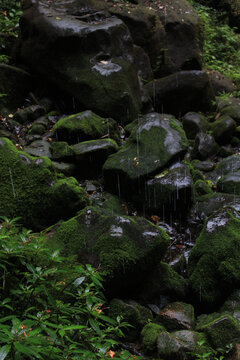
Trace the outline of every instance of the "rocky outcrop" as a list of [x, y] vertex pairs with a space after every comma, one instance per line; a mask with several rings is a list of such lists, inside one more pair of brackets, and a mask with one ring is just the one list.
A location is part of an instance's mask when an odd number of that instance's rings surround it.
[[21, 30], [21, 42], [20, 57], [33, 71], [55, 87], [68, 94], [73, 100], [75, 106], [83, 110], [91, 109], [101, 115], [106, 116], [111, 116], [116, 119], [126, 122], [135, 118], [141, 107], [139, 83], [134, 58], [134, 51], [132, 39], [126, 25], [119, 19], [110, 15], [98, 7], [105, 2], [81, 1], [72, 0], [65, 3], [32, 0], [25, 2], [25, 10], [20, 22]]

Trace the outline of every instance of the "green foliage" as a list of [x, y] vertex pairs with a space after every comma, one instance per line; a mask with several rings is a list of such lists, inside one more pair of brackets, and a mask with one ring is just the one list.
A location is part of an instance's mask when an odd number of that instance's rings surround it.
[[[10, 0], [0, 0], [0, 9], [2, 10], [0, 13], [0, 32], [3, 34], [12, 35], [16, 37], [18, 36], [19, 19], [22, 14], [21, 6], [21, 2], [20, 1]], [[0, 38], [0, 51], [4, 51], [5, 45], [5, 44], [4, 36]], [[7, 63], [9, 60], [7, 56], [5, 55], [0, 55], [0, 63]]]
[[84, 266], [76, 264], [72, 259], [60, 257], [58, 251], [53, 251], [48, 248], [46, 238], [40, 234], [32, 234], [29, 230], [23, 229], [16, 225], [16, 219], [10, 221], [6, 218], [2, 218], [0, 226], [0, 359], [20, 360], [31, 359], [52, 359], [93, 360], [106, 359], [114, 356], [114, 359], [125, 360], [135, 358], [127, 351], [111, 350], [118, 346], [117, 338], [123, 336], [122, 329], [129, 325], [121, 321], [118, 316], [116, 320], [104, 315], [104, 298], [102, 292], [102, 279], [100, 274], [89, 265]]
[[238, 84], [240, 83], [240, 35], [235, 32], [235, 28], [232, 28], [221, 19], [225, 16], [214, 9], [200, 4], [196, 0], [191, 0], [191, 2], [199, 16], [202, 22], [202, 27], [204, 39], [204, 43], [202, 57], [203, 65], [208, 69], [218, 71], [229, 77]]
[[233, 347], [232, 344], [228, 345], [225, 349], [219, 348], [215, 350], [211, 348], [208, 348], [208, 347], [204, 339], [202, 340], [197, 342], [197, 348], [196, 346], [197, 351], [193, 353], [191, 353], [191, 356], [194, 356], [194, 360], [222, 360], [226, 359], [226, 355], [229, 355]]

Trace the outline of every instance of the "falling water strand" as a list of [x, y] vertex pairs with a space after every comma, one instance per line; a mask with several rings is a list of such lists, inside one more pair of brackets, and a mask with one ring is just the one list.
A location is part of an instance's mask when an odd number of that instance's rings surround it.
[[165, 5], [164, 12], [164, 20], [165, 26], [166, 24], [167, 10]]
[[9, 168], [9, 172], [12, 188], [14, 199], [16, 196], [15, 190], [14, 186], [12, 174], [10, 166]]
[[117, 175], [118, 188], [118, 192], [119, 198], [121, 194], [120, 187], [120, 180], [119, 175]]

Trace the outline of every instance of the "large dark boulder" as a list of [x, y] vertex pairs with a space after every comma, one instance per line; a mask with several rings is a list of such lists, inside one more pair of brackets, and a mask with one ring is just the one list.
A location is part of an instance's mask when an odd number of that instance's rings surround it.
[[44, 80], [54, 85], [56, 91], [61, 90], [73, 97], [72, 106], [83, 110], [90, 109], [104, 116], [111, 116], [119, 120], [128, 121], [134, 118], [139, 113], [141, 103], [138, 77], [134, 59], [134, 51], [132, 39], [127, 27], [120, 19], [112, 16], [104, 10], [104, 1], [73, 0], [66, 2], [50, 2], [46, 0], [24, 0], [24, 12], [20, 21], [21, 37], [20, 58]]
[[177, 116], [182, 115], [190, 111], [209, 111], [212, 107], [212, 101], [215, 99], [213, 89], [207, 72], [194, 70], [192, 71], [181, 71], [163, 78], [158, 79], [148, 83], [145, 88], [152, 100], [155, 111], [162, 113], [163, 112], [173, 114]]

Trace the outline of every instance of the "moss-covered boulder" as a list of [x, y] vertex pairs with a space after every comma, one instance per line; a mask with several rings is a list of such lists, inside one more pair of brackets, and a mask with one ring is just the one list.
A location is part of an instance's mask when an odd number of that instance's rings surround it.
[[197, 180], [195, 184], [194, 185], [193, 191], [194, 193], [194, 197], [195, 199], [200, 196], [208, 194], [213, 194], [213, 191], [210, 185], [205, 181], [201, 180]]
[[188, 269], [189, 277], [189, 283], [196, 302], [212, 306], [222, 299], [240, 285], [240, 253], [239, 255], [240, 243], [239, 235], [240, 227], [240, 220], [239, 213], [231, 208], [223, 208], [216, 212], [206, 220], [204, 227], [191, 252], [190, 252]]
[[155, 323], [149, 322], [144, 327], [141, 332], [142, 344], [144, 351], [148, 352], [146, 353], [154, 353], [157, 347], [157, 340], [159, 333], [160, 333], [167, 330], [161, 325]]
[[69, 162], [73, 161], [74, 156], [74, 152], [72, 148], [69, 146], [67, 142], [62, 141], [59, 141], [51, 143], [50, 149], [52, 154], [52, 159], [56, 161], [60, 161]]
[[22, 109], [18, 109], [14, 114], [14, 120], [22, 124], [23, 124], [34, 121], [45, 114], [45, 108], [39, 105], [32, 105]]
[[185, 131], [188, 138], [190, 139], [194, 139], [198, 132], [202, 131], [204, 132], [208, 131], [210, 126], [207, 119], [203, 114], [192, 112], [187, 112], [182, 119], [183, 127]]
[[151, 98], [154, 106], [155, 111], [174, 114], [175, 116], [179, 116], [179, 114], [184, 114], [190, 111], [196, 112], [201, 111], [209, 111], [212, 107], [212, 102], [215, 98], [209, 77], [207, 73], [203, 71], [191, 70], [193, 71], [181, 71], [159, 79], [154, 80], [145, 85], [145, 89]]
[[234, 172], [236, 173], [231, 173], [221, 177], [218, 181], [217, 184], [217, 190], [220, 192], [232, 194], [240, 195], [240, 172]]
[[191, 174], [187, 166], [183, 164], [180, 164], [173, 167], [158, 174], [153, 179], [146, 181], [146, 198], [145, 207], [153, 213], [160, 213], [167, 216], [171, 213], [171, 216], [177, 215], [183, 218], [183, 209], [186, 216], [192, 202], [192, 187], [193, 187]]
[[130, 297], [132, 294], [136, 295], [145, 280], [147, 274], [154, 268], [156, 264], [164, 255], [169, 243], [169, 238], [163, 230], [153, 225], [143, 218], [137, 217], [117, 216], [104, 214], [99, 208], [88, 207], [79, 213], [79, 215], [61, 224], [55, 231], [50, 234], [51, 238], [48, 243], [55, 247], [60, 248], [63, 254], [68, 255], [77, 255], [79, 261], [83, 263], [90, 263], [96, 266], [100, 266], [105, 275], [106, 283], [106, 289], [110, 291], [111, 297], [125, 290]]
[[[158, 355], [160, 359], [169, 360], [175, 359], [178, 360], [184, 360], [189, 357], [189, 358], [193, 358], [196, 353], [201, 354], [203, 349], [199, 349], [198, 342], [206, 340], [203, 334], [188, 330], [182, 330], [170, 333], [166, 332], [162, 332], [158, 335], [157, 342]], [[209, 347], [205, 346], [204, 349], [209, 350]], [[192, 352], [192, 357], [190, 356]]]
[[[24, 12], [20, 22], [21, 33], [20, 56], [23, 62], [54, 86], [54, 93], [59, 93], [55, 98], [62, 99], [69, 109], [85, 110], [90, 109], [103, 116], [111, 116], [121, 121], [132, 121], [137, 115], [141, 107], [140, 91], [136, 66], [134, 60], [134, 51], [132, 39], [127, 26], [119, 19], [106, 12], [106, 2], [102, 0], [81, 0], [80, 4], [78, 0], [50, 3], [46, 0], [38, 1], [31, 0], [25, 2]], [[62, 105], [61, 99], [58, 103]]]
[[240, 103], [239, 99], [230, 99], [229, 102], [224, 105], [223, 106], [220, 111], [222, 115], [226, 115], [231, 117], [235, 121], [237, 125], [240, 125]]
[[82, 179], [85, 178], [95, 178], [99, 176], [102, 172], [102, 168], [109, 155], [113, 154], [113, 153], [117, 152], [118, 148], [117, 144], [114, 140], [110, 139], [101, 139], [97, 140], [91, 140], [80, 143], [70, 146], [74, 153], [74, 160], [77, 165], [77, 176]]
[[236, 129], [236, 123], [230, 116], [226, 115], [223, 115], [220, 117], [211, 124], [211, 128], [213, 136], [218, 143], [221, 144], [225, 144], [229, 142], [234, 133]]
[[133, 300], [124, 300], [126, 301], [114, 298], [109, 304], [109, 316], [114, 319], [121, 315], [123, 321], [125, 321], [134, 327], [127, 330], [128, 340], [129, 338], [133, 339], [139, 336], [139, 334], [142, 329], [147, 323], [153, 319], [153, 316], [151, 310], [141, 305]]
[[238, 211], [240, 211], [240, 197], [233, 194], [222, 193], [218, 192], [214, 192], [200, 196], [196, 198], [196, 202], [192, 209], [192, 213], [196, 216], [195, 217], [201, 220], [204, 220], [218, 210], [226, 206], [229, 206], [233, 208]]
[[221, 315], [217, 314], [215, 316], [211, 317], [209, 322], [207, 316], [205, 322], [198, 326], [198, 330], [204, 332], [210, 344], [214, 348], [222, 348], [230, 344], [235, 344], [233, 343], [239, 342], [240, 336], [240, 326], [238, 321], [228, 314]]
[[169, 297], [174, 300], [184, 299], [186, 297], [187, 285], [187, 281], [180, 275], [175, 271], [173, 269], [170, 265], [164, 262], [160, 262], [156, 267], [149, 278], [147, 282], [142, 285], [142, 291], [139, 297], [145, 302], [149, 302], [153, 300], [153, 302], [156, 302], [152, 299], [159, 299], [159, 296], [162, 295]]
[[76, 211], [81, 209], [88, 204], [88, 198], [86, 193], [79, 185], [75, 179], [58, 179], [50, 160], [45, 157], [36, 158], [16, 149], [9, 139], [0, 138], [0, 162], [1, 172], [0, 195], [0, 215], [10, 217], [14, 217], [19, 216], [24, 225], [38, 230], [57, 221], [62, 218], [66, 219], [74, 215]]
[[190, 304], [185, 303], [181, 302], [175, 302], [167, 305], [164, 309], [160, 311], [159, 315], [156, 317], [155, 321], [159, 323], [164, 326], [167, 330], [167, 331], [186, 330], [192, 330], [194, 326], [195, 322], [194, 313], [194, 309], [192, 305]]
[[89, 140], [98, 139], [104, 136], [109, 136], [114, 139], [118, 140], [118, 130], [117, 123], [113, 119], [107, 118], [103, 118], [97, 115], [91, 111], [89, 110], [76, 114], [70, 115], [66, 117], [62, 118], [54, 125], [53, 129], [53, 133], [58, 141], [65, 141], [71, 144], [75, 144], [84, 141]]
[[24, 147], [24, 152], [25, 152], [30, 155], [38, 157], [44, 156], [50, 158], [51, 160], [52, 156], [50, 149], [50, 145], [51, 146], [49, 142], [44, 140], [35, 140], [27, 146]]
[[[170, 162], [177, 158], [181, 158], [187, 150], [188, 142], [185, 134], [179, 123], [173, 116], [169, 115], [155, 113], [151, 113], [142, 117], [137, 125], [133, 129], [129, 138], [116, 154], [110, 155], [103, 167], [104, 177], [106, 186], [118, 194], [123, 194], [131, 197], [140, 193], [144, 194], [145, 190], [140, 188], [146, 177], [157, 174], [162, 169]], [[139, 195], [135, 198], [138, 202]]]
[[194, 146], [194, 148], [192, 154], [193, 157], [202, 160], [206, 159], [209, 157], [217, 154], [219, 150], [219, 147], [214, 138], [212, 135], [205, 133], [201, 132], [196, 135]]

